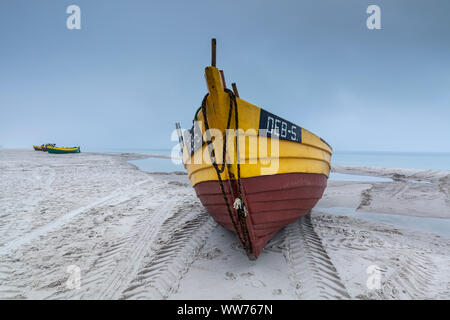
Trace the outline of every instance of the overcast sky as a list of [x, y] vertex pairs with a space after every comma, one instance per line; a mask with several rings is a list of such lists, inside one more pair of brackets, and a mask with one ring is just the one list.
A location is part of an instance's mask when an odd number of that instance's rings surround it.
[[[194, 114], [207, 90], [203, 75], [204, 67], [210, 64], [210, 39], [216, 36], [218, 43], [217, 65], [224, 70], [228, 84], [236, 81], [242, 98], [320, 135], [337, 150], [415, 151], [450, 152], [450, 2], [446, 0], [417, 1], [405, 0], [342, 0], [274, 1], [248, 0], [226, 1], [160, 1], [114, 0], [42, 1], [1, 0], [0, 6], [0, 144], [4, 147], [22, 147], [49, 142], [93, 148], [171, 148], [176, 143], [169, 139], [176, 120], [189, 127]], [[70, 30], [66, 28], [67, 8], [71, 3], [81, 7], [81, 30]], [[367, 30], [367, 6], [380, 5], [382, 30]]]

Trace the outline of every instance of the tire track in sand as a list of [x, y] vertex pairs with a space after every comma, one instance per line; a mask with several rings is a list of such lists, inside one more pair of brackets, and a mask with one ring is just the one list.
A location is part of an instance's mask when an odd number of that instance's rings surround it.
[[14, 276], [15, 269], [7, 263], [11, 260], [2, 261], [0, 265], [0, 300], [4, 300], [9, 299], [13, 300], [24, 299], [26, 298], [22, 292], [17, 288], [13, 286], [5, 285], [8, 280]]
[[[32, 235], [21, 241], [15, 241], [7, 247], [1, 247], [4, 253], [0, 258], [0, 299], [15, 299], [28, 298], [30, 294], [37, 294], [40, 298], [39, 290], [29, 290], [22, 284], [17, 284], [21, 281], [29, 281], [22, 275], [26, 272], [30, 281], [37, 276], [41, 279], [53, 278], [51, 275], [60, 274], [61, 270], [57, 267], [45, 268], [45, 272], [38, 272], [39, 275], [33, 274], [33, 269], [27, 268], [36, 261], [25, 262], [22, 258], [22, 254], [19, 250], [18, 257], [12, 249], [20, 249], [20, 245], [25, 245], [36, 242], [36, 237], [45, 237], [48, 233], [57, 232], [59, 228], [65, 229], [68, 224], [80, 214], [89, 214], [91, 210], [99, 207], [107, 208], [110, 203], [114, 202], [116, 206], [124, 206], [142, 196], [143, 191], [134, 187], [141, 185], [151, 180], [145, 180], [123, 189], [122, 193], [117, 191], [109, 196], [102, 198], [87, 206], [76, 209], [76, 214], [70, 216], [64, 215], [53, 223], [45, 225], [40, 228], [36, 229]], [[59, 279], [40, 289], [44, 290], [59, 284], [64, 284], [65, 280]], [[61, 241], [54, 245], [67, 245], [68, 242]], [[63, 252], [55, 251], [55, 255], [68, 254]], [[65, 238], [70, 239], [70, 234], [64, 233]], [[119, 202], [116, 200], [119, 193], [121, 196]], [[50, 240], [50, 245], [52, 245], [53, 240]], [[43, 241], [49, 240], [45, 238]], [[73, 214], [73, 211], [68, 212]]]
[[[133, 244], [128, 252], [126, 259], [121, 260], [110, 277], [105, 286], [98, 297], [100, 299], [117, 299], [121, 297], [121, 293], [127, 288], [132, 280], [136, 275], [145, 258], [154, 254], [155, 249], [165, 236], [171, 238], [171, 234], [176, 233], [177, 228], [187, 220], [188, 222], [195, 218], [198, 214], [198, 210], [192, 210], [186, 212], [193, 200], [189, 199], [184, 201], [181, 205], [169, 201], [167, 206], [162, 206], [158, 209], [159, 213], [155, 212], [152, 219], [148, 219], [146, 223], [142, 223], [143, 227], [138, 233], [139, 237], [134, 237], [131, 239]], [[195, 209], [195, 205], [191, 205], [191, 209]], [[200, 204], [197, 204], [197, 209], [200, 209]]]
[[435, 277], [434, 274], [437, 270], [436, 266], [426, 257], [418, 254], [409, 250], [402, 250], [404, 251], [398, 254], [398, 260], [396, 268], [383, 266], [383, 269], [388, 271], [393, 270], [395, 271], [390, 274], [385, 274], [383, 278], [380, 290], [376, 290], [367, 296], [371, 299], [420, 299], [435, 298], [429, 288]]
[[300, 299], [349, 299], [350, 297], [345, 287], [341, 281], [337, 271], [322, 244], [321, 240], [314, 230], [309, 213], [298, 221], [290, 225], [285, 228], [285, 256], [291, 270], [289, 277], [294, 286], [296, 295]]
[[86, 212], [93, 208], [105, 203], [119, 196], [123, 196], [129, 194], [131, 198], [133, 194], [131, 191], [133, 188], [141, 185], [151, 180], [152, 179], [148, 179], [139, 182], [127, 188], [119, 190], [105, 197], [99, 199], [87, 205], [70, 211], [62, 215], [58, 218], [49, 223], [34, 230], [20, 237], [15, 239], [0, 247], [0, 255], [6, 254], [40, 237], [45, 235], [50, 232], [61, 227], [76, 216]]
[[[37, 222], [33, 216], [35, 215], [44, 194], [52, 192], [52, 185], [55, 179], [55, 172], [52, 170], [48, 170], [49, 167], [44, 167], [44, 169], [40, 168], [39, 171], [33, 173], [27, 176], [27, 180], [24, 187], [25, 197], [19, 201], [15, 200], [11, 200], [21, 205], [21, 214], [18, 214], [19, 209], [11, 210], [7, 213], [1, 215], [0, 220], [0, 237], [4, 243], [12, 242], [22, 237], [33, 229], [35, 223]], [[7, 236], [11, 232], [15, 234], [12, 236]]]
[[374, 289], [358, 295], [357, 298], [364, 299], [437, 299], [447, 297], [450, 287], [447, 283], [439, 283], [438, 273], [443, 272], [433, 261], [429, 254], [419, 252], [414, 243], [406, 242], [401, 232], [394, 227], [379, 225], [374, 225], [369, 222], [358, 220], [356, 226], [349, 223], [350, 219], [345, 217], [319, 216], [315, 221], [320, 229], [328, 248], [341, 254], [343, 248], [353, 250], [358, 257], [362, 257], [376, 265], [382, 273], [380, 289]]
[[[141, 215], [128, 233], [109, 246], [99, 257], [92, 267], [82, 275], [81, 289], [71, 290], [66, 289], [47, 298], [53, 299], [119, 299], [123, 291], [129, 287], [130, 283], [136, 276], [140, 267], [147, 257], [152, 257], [162, 244], [173, 240], [172, 235], [184, 225], [196, 219], [203, 210], [202, 206], [190, 189], [182, 188], [167, 189], [167, 185], [165, 184], [153, 190], [152, 195], [146, 194], [147, 198], [152, 197], [153, 206], [148, 208], [146, 212]], [[175, 203], [174, 198], [179, 199]]]
[[[169, 298], [170, 294], [175, 293], [178, 289], [180, 281], [198, 255], [212, 231], [218, 226], [210, 216], [204, 210], [193, 219], [186, 222], [182, 227], [177, 229], [173, 234], [157, 244], [158, 248], [154, 255], [147, 256], [143, 266], [128, 287], [123, 293], [121, 299], [165, 299]], [[165, 228], [162, 228], [160, 232], [162, 237], [166, 234]]]

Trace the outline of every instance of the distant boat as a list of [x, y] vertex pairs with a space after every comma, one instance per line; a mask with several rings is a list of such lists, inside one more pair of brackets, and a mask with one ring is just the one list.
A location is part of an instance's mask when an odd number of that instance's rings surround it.
[[[198, 197], [209, 213], [220, 225], [236, 233], [249, 258], [253, 259], [258, 257], [268, 241], [282, 228], [309, 213], [322, 196], [327, 184], [332, 152], [331, 146], [318, 136], [295, 124], [239, 98], [236, 86], [232, 84], [233, 90], [227, 89], [223, 72], [215, 67], [215, 39], [213, 39], [212, 66], [205, 67], [205, 76], [209, 92], [204, 98], [201, 106], [196, 113], [192, 129], [181, 132], [181, 126], [176, 123], [183, 152], [183, 162]], [[278, 153], [274, 155], [274, 146], [265, 157], [256, 149], [243, 148], [242, 143], [249, 140], [261, 141], [269, 147], [276, 142]], [[241, 129], [246, 133], [240, 136], [233, 134], [230, 139], [226, 133], [228, 129]], [[208, 128], [219, 130], [219, 134], [212, 139], [206, 132]], [[195, 159], [200, 159], [206, 154], [211, 161], [198, 163]], [[267, 161], [276, 161], [277, 165], [273, 167], [267, 166]], [[225, 145], [222, 152], [223, 141], [228, 141]], [[215, 141], [221, 141], [219, 147]], [[299, 108], [299, 115], [303, 114]]]
[[48, 153], [57, 154], [75, 153], [80, 153], [80, 148], [79, 146], [77, 147], [66, 148], [64, 147], [56, 147], [48, 148]]
[[33, 145], [34, 150], [37, 151], [48, 151], [49, 148], [51, 148], [55, 147], [55, 144], [45, 144], [44, 146], [44, 144], [40, 146]]

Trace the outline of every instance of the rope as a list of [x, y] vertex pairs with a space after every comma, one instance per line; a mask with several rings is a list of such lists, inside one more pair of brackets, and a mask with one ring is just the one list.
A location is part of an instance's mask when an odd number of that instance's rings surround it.
[[229, 94], [230, 100], [230, 109], [234, 103], [235, 113], [235, 117], [236, 139], [236, 149], [237, 169], [237, 173], [238, 179], [237, 177], [238, 187], [238, 197], [239, 201], [235, 203], [237, 208], [238, 217], [241, 227], [241, 229], [244, 234], [245, 240], [249, 246], [250, 239], [246, 222], [247, 210], [243, 201], [242, 200], [242, 191], [240, 170], [239, 137], [238, 131], [239, 127], [238, 116], [238, 110], [236, 98], [234, 92], [230, 90], [225, 88], [225, 92]]
[[[215, 153], [209, 130], [209, 125], [206, 113], [206, 102], [209, 94], [206, 94], [202, 102], [201, 108], [205, 125], [206, 139], [211, 161], [215, 169], [227, 209], [234, 228], [239, 238], [239, 239], [245, 250], [247, 255], [249, 255], [251, 250], [248, 232], [246, 222], [247, 211], [242, 201], [242, 193], [240, 172], [239, 149], [238, 132], [237, 134], [238, 124], [238, 112], [236, 99], [234, 94], [230, 89], [225, 89], [230, 98], [230, 104], [226, 129], [225, 134], [225, 139], [223, 145], [223, 159], [222, 166], [219, 170], [216, 160]], [[244, 238], [242, 237], [236, 222], [233, 216], [225, 191], [221, 174], [227, 166], [230, 178], [235, 176], [230, 171], [231, 166], [226, 164], [226, 148], [228, 137], [228, 131], [230, 127], [233, 105], [235, 110], [236, 138], [237, 153], [238, 189], [238, 197], [233, 205], [236, 209], [239, 222]], [[230, 192], [232, 190], [230, 184]]]
[[[217, 166], [215, 154], [215, 150], [210, 148], [212, 142], [209, 133], [209, 126], [208, 121], [206, 115], [206, 101], [209, 94], [206, 94], [202, 102], [201, 108], [204, 119], [205, 125], [205, 129], [207, 137], [207, 142], [208, 148], [210, 152], [211, 162]], [[231, 104], [230, 106], [227, 123], [227, 129], [225, 133], [225, 142], [223, 145], [222, 162], [222, 166], [219, 170], [218, 168], [218, 173], [220, 173], [224, 172], [226, 160], [226, 150], [227, 138], [228, 128], [230, 127], [232, 111], [233, 110]]]

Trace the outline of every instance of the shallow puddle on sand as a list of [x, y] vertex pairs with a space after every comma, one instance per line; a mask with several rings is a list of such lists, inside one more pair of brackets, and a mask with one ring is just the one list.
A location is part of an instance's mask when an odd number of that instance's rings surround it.
[[373, 222], [388, 224], [400, 228], [436, 234], [450, 239], [450, 219], [440, 218], [429, 218], [409, 216], [385, 213], [356, 211], [356, 209], [347, 207], [316, 207], [313, 211], [321, 212], [341, 216], [345, 216], [367, 220]]

